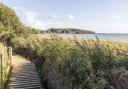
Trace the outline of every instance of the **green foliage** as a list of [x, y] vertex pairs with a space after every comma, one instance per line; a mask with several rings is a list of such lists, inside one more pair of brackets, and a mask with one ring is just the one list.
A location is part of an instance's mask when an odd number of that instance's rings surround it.
[[84, 54], [80, 48], [76, 47], [70, 47], [72, 48], [68, 49], [68, 54], [66, 55], [68, 55], [65, 61], [62, 70], [61, 68], [62, 72], [62, 75], [65, 71], [66, 75], [64, 76], [67, 76], [67, 79], [70, 85], [69, 85], [71, 89], [78, 89], [89, 88], [90, 86], [88, 82], [91, 81], [88, 79], [90, 79], [92, 71], [92, 66], [90, 61], [87, 55]]
[[0, 33], [4, 32], [8, 32], [9, 33], [14, 34], [14, 33], [18, 35], [21, 34], [27, 35], [28, 34], [36, 33], [39, 32], [34, 29], [29, 27], [24, 26], [21, 22], [17, 15], [16, 15], [15, 11], [10, 8], [6, 6], [1, 3], [0, 4]]
[[21, 22], [20, 22], [18, 17], [17, 17], [15, 13], [12, 9], [8, 7], [3, 5], [4, 4], [0, 4], [0, 24], [4, 27], [3, 31], [8, 31], [13, 29], [16, 33], [21, 33], [23, 30], [23, 26]]
[[[15, 49], [21, 53], [23, 54], [27, 54], [32, 60], [37, 66], [39, 70], [42, 75], [45, 75], [45, 71], [43, 71], [44, 68], [42, 64], [46, 62], [48, 69], [52, 69], [51, 68], [59, 75], [55, 75], [51, 76], [54, 77], [60, 75], [62, 76], [62, 78], [64, 85], [68, 87], [70, 89], [106, 89], [106, 87], [108, 87], [110, 81], [105, 77], [106, 70], [108, 70], [117, 67], [126, 67], [128, 62], [127, 58], [128, 58], [127, 52], [128, 52], [127, 48], [128, 46], [127, 44], [118, 43], [110, 42], [105, 42], [97, 40], [97, 41], [92, 40], [88, 40], [78, 41], [77, 39], [73, 40], [70, 40], [70, 42], [63, 39], [59, 39], [55, 38], [48, 40], [45, 39], [39, 40], [35, 36], [35, 38], [31, 36], [25, 39], [20, 37], [20, 38], [17, 37], [11, 41]], [[29, 50], [30, 54], [25, 53]], [[59, 81], [57, 80], [47, 80], [50, 81]], [[58, 86], [60, 85], [56, 82]]]
[[[31, 34], [33, 33], [37, 33], [39, 32], [35, 29], [28, 27], [24, 26], [16, 15], [14, 11], [10, 8], [1, 4], [0, 5], [0, 40], [1, 42], [6, 44], [12, 46], [14, 50], [15, 51], [32, 60], [37, 66], [39, 72], [43, 78], [44, 79], [48, 79], [48, 82], [54, 85], [55, 85], [55, 88], [62, 85], [67, 87], [62, 89], [110, 89], [112, 88], [108, 86], [116, 87], [117, 88], [116, 84], [111, 84], [113, 81], [106, 72], [109, 70], [116, 68], [123, 67], [123, 68], [128, 67], [128, 59], [127, 61], [128, 55], [128, 44], [110, 42], [106, 41], [100, 41], [97, 37], [97, 40], [86, 40], [78, 41], [77, 39], [71, 40], [66, 40], [55, 37], [51, 39], [47, 40], [48, 39], [39, 39], [35, 36]], [[126, 83], [127, 85], [127, 81], [124, 81], [124, 85]], [[48, 69], [45, 72], [44, 69]], [[46, 67], [48, 68], [43, 68]]]

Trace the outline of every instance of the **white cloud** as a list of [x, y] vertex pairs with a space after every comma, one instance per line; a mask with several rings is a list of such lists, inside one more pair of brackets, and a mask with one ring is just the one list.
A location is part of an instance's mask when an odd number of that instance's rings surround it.
[[61, 16], [54, 14], [52, 14], [48, 17], [55, 19], [59, 19], [60, 17]]
[[114, 14], [116, 15], [113, 15], [114, 18], [120, 18], [120, 15]]
[[15, 9], [21, 20], [23, 22], [30, 26], [38, 29], [45, 30], [45, 26], [44, 23], [41, 18], [41, 13], [27, 10], [21, 7], [13, 7], [13, 9]]
[[49, 14], [48, 13], [36, 12], [24, 9], [25, 8], [19, 7], [13, 7], [13, 9], [18, 10], [19, 12], [19, 10], [23, 12], [24, 14], [24, 12], [28, 12], [39, 16], [45, 18], [59, 19], [74, 19], [76, 17], [72, 14], [57, 14], [53, 13]]
[[24, 8], [20, 7], [12, 7], [13, 9], [18, 10], [22, 10], [23, 12]]
[[74, 19], [74, 15], [68, 15], [69, 19]]
[[40, 29], [45, 30], [44, 22], [41, 20], [40, 19], [39, 17], [38, 19], [38, 13], [33, 12], [25, 11], [27, 21], [29, 25], [35, 28], [36, 28]]
[[67, 15], [63, 14], [49, 14], [48, 17], [54, 19], [58, 19], [62, 20], [63, 19], [68, 20], [72, 20], [76, 17], [75, 16], [71, 14]]
[[60, 26], [64, 24], [62, 21], [72, 20], [76, 17], [72, 14], [62, 14], [48, 13], [44, 12], [46, 13], [42, 12], [37, 12], [28, 10], [21, 7], [14, 7], [12, 8], [16, 11], [22, 22], [32, 27], [44, 30], [47, 26], [48, 28], [48, 22], [45, 22], [48, 20], [52, 22], [53, 20], [55, 24], [51, 24], [54, 25], [56, 25], [55, 21], [61, 21], [61, 25]]
[[115, 15], [110, 16], [110, 18], [117, 19], [121, 17], [121, 16], [117, 14], [113, 14]]

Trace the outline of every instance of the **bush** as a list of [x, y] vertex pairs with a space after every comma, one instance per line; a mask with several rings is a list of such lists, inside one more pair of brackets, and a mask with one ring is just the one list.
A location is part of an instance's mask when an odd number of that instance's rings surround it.
[[114, 81], [109, 78], [111, 77], [106, 76], [106, 70], [109, 70], [116, 67], [116, 68], [123, 67], [127, 67], [128, 60], [127, 59], [128, 57], [127, 52], [128, 52], [127, 48], [128, 44], [110, 42], [102, 41], [96, 40], [98, 41], [90, 40], [85, 40], [79, 41], [76, 39], [68, 41], [63, 39], [55, 38], [49, 40], [45, 39], [40, 40], [36, 37], [34, 37], [30, 36], [30, 37], [24, 39], [23, 37], [12, 39], [11, 43], [12, 42], [14, 49], [23, 55], [27, 55], [37, 66], [39, 72], [44, 82], [45, 86], [49, 87], [53, 89], [111, 89], [110, 86], [115, 87], [117, 87], [116, 86], [110, 84], [110, 82]]

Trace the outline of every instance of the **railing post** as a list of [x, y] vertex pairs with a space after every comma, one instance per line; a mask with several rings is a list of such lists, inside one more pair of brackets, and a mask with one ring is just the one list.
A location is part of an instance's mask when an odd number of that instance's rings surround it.
[[1, 53], [0, 57], [1, 65], [0, 63], [1, 67], [1, 85], [3, 85], [3, 62], [2, 58], [3, 60], [2, 55]]
[[10, 68], [11, 66], [12, 62], [11, 64], [12, 56], [12, 47], [8, 47], [8, 52], [9, 60], [9, 64]]

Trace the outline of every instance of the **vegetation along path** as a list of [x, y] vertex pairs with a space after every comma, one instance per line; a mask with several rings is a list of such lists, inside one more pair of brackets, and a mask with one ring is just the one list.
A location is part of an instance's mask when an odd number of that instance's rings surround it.
[[41, 85], [41, 83], [38, 75], [36, 71], [35, 65], [21, 56], [17, 55], [16, 55], [12, 57], [12, 66], [13, 64], [12, 74], [10, 80], [9, 89], [43, 89]]

